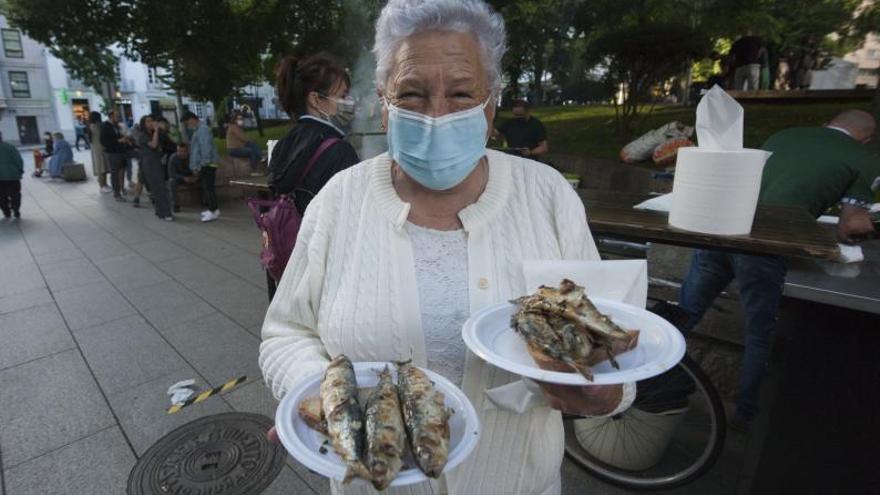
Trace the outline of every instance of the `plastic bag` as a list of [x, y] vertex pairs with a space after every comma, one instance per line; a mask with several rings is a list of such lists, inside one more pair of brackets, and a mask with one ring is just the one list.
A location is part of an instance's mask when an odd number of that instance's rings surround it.
[[693, 134], [695, 128], [687, 126], [678, 121], [674, 121], [646, 133], [623, 147], [620, 153], [621, 160], [626, 163], [632, 163], [644, 161], [651, 159], [654, 151], [658, 146], [671, 139], [678, 138], [690, 138]]

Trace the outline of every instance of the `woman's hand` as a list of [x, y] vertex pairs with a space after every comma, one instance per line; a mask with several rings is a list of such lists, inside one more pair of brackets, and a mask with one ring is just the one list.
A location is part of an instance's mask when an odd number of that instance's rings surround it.
[[275, 444], [279, 443], [279, 439], [276, 428], [274, 425], [273, 427], [268, 430], [267, 434], [267, 438], [270, 443], [275, 443]]
[[560, 385], [536, 381], [543, 391], [546, 399], [551, 407], [567, 414], [590, 416], [604, 415], [613, 411], [620, 403], [623, 397], [623, 385], [608, 385], [576, 386]]

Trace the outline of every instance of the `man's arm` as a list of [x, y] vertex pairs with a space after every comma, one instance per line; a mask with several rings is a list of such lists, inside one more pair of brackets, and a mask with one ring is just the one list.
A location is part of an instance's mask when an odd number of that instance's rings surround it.
[[542, 140], [536, 147], [528, 150], [524, 155], [527, 156], [539, 157], [545, 154], [549, 151], [549, 146], [547, 140]]
[[837, 236], [840, 241], [848, 244], [852, 244], [867, 237], [875, 231], [870, 213], [865, 208], [852, 204], [842, 204], [837, 230]]

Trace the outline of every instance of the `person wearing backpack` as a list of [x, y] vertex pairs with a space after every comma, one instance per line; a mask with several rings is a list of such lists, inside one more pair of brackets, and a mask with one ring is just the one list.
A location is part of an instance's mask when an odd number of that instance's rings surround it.
[[[274, 230], [284, 234], [288, 239], [270, 255], [278, 259], [273, 266], [267, 262], [264, 248], [263, 263], [267, 266], [270, 297], [274, 292], [274, 284], [279, 279], [293, 246], [296, 232], [288, 232], [292, 228], [298, 229], [299, 221], [311, 200], [336, 173], [360, 162], [354, 147], [343, 139], [350, 130], [354, 118], [355, 104], [348, 94], [351, 84], [350, 79], [344, 68], [327, 54], [317, 54], [300, 60], [288, 56], [281, 60], [276, 70], [278, 98], [283, 109], [296, 120], [296, 124], [274, 147], [269, 166], [269, 186], [274, 198], [270, 211], [262, 215], [265, 220], [260, 226], [266, 237]], [[295, 227], [283, 220], [284, 224], [271, 229], [272, 210], [284, 205], [289, 200], [296, 211]], [[270, 205], [262, 203], [264, 209]]]
[[[293, 194], [297, 210], [302, 215], [311, 200], [334, 174], [359, 162], [356, 151], [349, 143], [341, 140], [350, 130], [354, 115], [354, 103], [348, 95], [350, 88], [350, 79], [344, 68], [329, 55], [317, 54], [298, 61], [290, 56], [281, 60], [276, 72], [276, 85], [280, 104], [285, 111], [296, 119], [296, 125], [275, 146], [270, 164], [270, 189], [275, 196]], [[322, 144], [329, 139], [335, 139], [334, 143], [323, 151], [307, 173], [303, 174], [310, 160]]]

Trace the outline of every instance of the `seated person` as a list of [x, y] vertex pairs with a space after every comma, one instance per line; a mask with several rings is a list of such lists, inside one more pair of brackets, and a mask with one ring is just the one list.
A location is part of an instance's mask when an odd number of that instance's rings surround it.
[[[773, 153], [763, 171], [759, 203], [801, 207], [817, 218], [829, 208], [841, 204], [841, 211], [837, 234], [842, 242], [851, 243], [873, 232], [874, 228], [868, 209], [873, 200], [872, 184], [880, 174], [880, 157], [864, 145], [874, 136], [876, 124], [870, 113], [847, 109], [823, 127], [803, 127], [783, 130], [770, 137], [762, 148]], [[736, 278], [745, 315], [745, 347], [735, 414], [730, 426], [744, 431], [758, 412], [758, 392], [768, 357], [770, 342], [786, 275], [786, 261], [780, 256], [743, 254], [699, 249], [694, 252], [691, 265], [680, 290], [679, 306], [687, 315], [686, 332], [695, 326], [718, 295], [732, 279]]]
[[513, 101], [512, 110], [513, 118], [503, 123], [494, 133], [495, 137], [501, 134], [506, 142], [507, 151], [518, 155], [535, 159], [539, 159], [548, 152], [549, 148], [547, 140], [545, 127], [537, 118], [530, 115], [527, 102], [521, 100]]
[[168, 160], [168, 168], [167, 172], [172, 200], [173, 212], [177, 213], [181, 211], [178, 195], [178, 185], [185, 183], [195, 183], [195, 175], [189, 166], [189, 145], [185, 142], [181, 142], [177, 144], [176, 151]]
[[53, 134], [53, 151], [49, 163], [49, 169], [50, 177], [54, 179], [58, 179], [62, 178], [62, 169], [65, 163], [73, 162], [73, 154], [71, 146], [64, 138], [63, 133], [57, 132]]
[[248, 158], [250, 162], [253, 176], [261, 175], [257, 171], [258, 166], [262, 158], [262, 152], [259, 145], [252, 141], [248, 140], [244, 132], [244, 116], [240, 113], [235, 113], [228, 124], [226, 136], [227, 151], [230, 156]]

